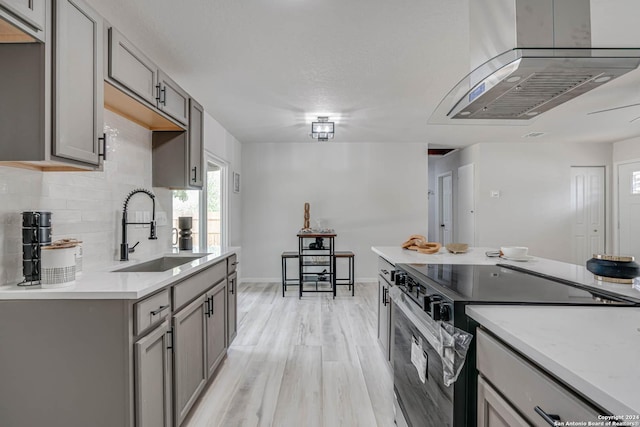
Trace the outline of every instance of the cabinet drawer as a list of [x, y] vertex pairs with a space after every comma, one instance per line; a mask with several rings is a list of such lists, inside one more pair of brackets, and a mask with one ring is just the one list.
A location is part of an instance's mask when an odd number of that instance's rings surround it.
[[384, 259], [385, 258], [380, 257], [378, 259], [378, 271], [381, 276], [385, 278], [386, 281], [390, 284], [394, 284], [395, 274], [395, 266]]
[[233, 254], [227, 258], [228, 267], [228, 271], [227, 274], [229, 275], [236, 271], [236, 268], [238, 264], [237, 258], [237, 254]]
[[593, 408], [568, 389], [519, 356], [482, 330], [478, 329], [477, 334], [477, 367], [480, 372], [502, 395], [507, 397], [511, 404], [534, 425], [543, 427], [550, 425], [534, 410], [538, 406], [548, 414], [560, 415], [561, 421], [598, 421], [598, 415], [603, 413]]
[[174, 308], [178, 309], [205, 292], [215, 284], [222, 280], [226, 277], [226, 263], [224, 260], [217, 263], [203, 271], [192, 276], [177, 284], [173, 288], [173, 294]]
[[161, 322], [164, 319], [171, 313], [169, 291], [166, 289], [162, 291], [134, 304], [134, 314], [135, 318], [134, 335], [137, 335], [151, 326]]

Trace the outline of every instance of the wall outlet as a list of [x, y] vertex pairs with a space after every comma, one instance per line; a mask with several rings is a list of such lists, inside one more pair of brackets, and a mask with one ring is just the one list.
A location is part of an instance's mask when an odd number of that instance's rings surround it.
[[159, 226], [166, 226], [168, 221], [166, 212], [164, 211], [160, 211], [156, 213], [156, 225]]
[[490, 197], [493, 198], [500, 198], [501, 195], [499, 190], [491, 190], [490, 193]]
[[149, 211], [143, 211], [143, 222], [147, 223], [143, 225], [144, 228], [148, 228], [151, 220], [151, 212]]

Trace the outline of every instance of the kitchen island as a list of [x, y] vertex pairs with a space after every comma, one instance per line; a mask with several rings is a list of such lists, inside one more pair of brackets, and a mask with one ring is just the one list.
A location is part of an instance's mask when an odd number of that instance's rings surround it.
[[463, 264], [484, 265], [507, 264], [541, 274], [558, 278], [597, 290], [602, 290], [636, 300], [640, 303], [640, 278], [636, 278], [633, 285], [608, 283], [596, 280], [594, 275], [587, 270], [584, 266], [533, 256], [531, 260], [525, 262], [513, 261], [497, 257], [488, 257], [484, 254], [488, 251], [496, 251], [498, 248], [482, 247], [469, 247], [468, 253], [460, 254], [449, 253], [443, 246], [438, 253], [431, 255], [424, 254], [404, 249], [398, 246], [372, 246], [372, 251], [393, 265], [401, 263], [434, 264]]
[[640, 350], [640, 308], [588, 307], [494, 306], [476, 306], [467, 306], [466, 313], [494, 336], [538, 366], [592, 404], [615, 416], [630, 416], [619, 421], [630, 421], [630, 425], [640, 425], [640, 394], [637, 389], [640, 382], [640, 368], [637, 361]]

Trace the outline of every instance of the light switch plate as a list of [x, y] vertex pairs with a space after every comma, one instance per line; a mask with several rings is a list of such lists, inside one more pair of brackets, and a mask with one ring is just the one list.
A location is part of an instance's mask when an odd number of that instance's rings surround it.
[[151, 212], [149, 211], [143, 211], [143, 222], [145, 222], [146, 223], [142, 226], [145, 228], [148, 228], [151, 220]]
[[144, 222], [143, 221], [143, 212], [141, 211], [135, 211], [135, 222], [137, 223], [139, 223], [135, 225], [135, 228], [141, 228], [142, 226], [141, 224], [138, 224]]
[[165, 211], [160, 211], [156, 213], [156, 222], [157, 226], [166, 226], [167, 224], [167, 215]]

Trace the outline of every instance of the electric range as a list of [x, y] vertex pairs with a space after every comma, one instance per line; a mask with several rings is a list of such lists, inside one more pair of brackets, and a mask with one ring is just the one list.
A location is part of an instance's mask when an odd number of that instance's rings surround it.
[[399, 426], [456, 426], [475, 426], [477, 375], [475, 367], [475, 342], [471, 342], [464, 364], [456, 381], [447, 387], [442, 379], [443, 365], [438, 349], [431, 345], [425, 336], [438, 329], [437, 325], [448, 324], [474, 335], [477, 323], [465, 315], [466, 304], [572, 305], [601, 305], [606, 304], [623, 307], [638, 306], [639, 302], [598, 290], [589, 289], [578, 284], [540, 274], [507, 264], [488, 265], [440, 264], [396, 264], [395, 289], [392, 295], [393, 342], [392, 355], [394, 370], [394, 389], [396, 400], [396, 421]]

